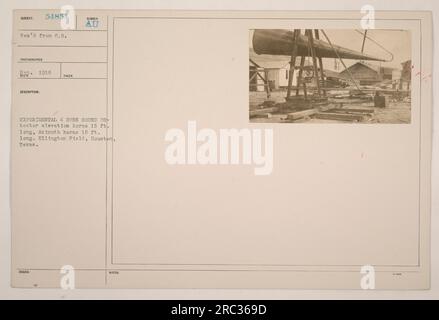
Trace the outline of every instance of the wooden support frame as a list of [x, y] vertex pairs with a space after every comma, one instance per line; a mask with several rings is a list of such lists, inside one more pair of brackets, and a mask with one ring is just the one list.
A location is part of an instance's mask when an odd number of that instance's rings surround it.
[[[254, 73], [251, 77], [250, 75], [249, 82], [251, 82], [255, 77], [259, 77], [264, 83], [264, 86], [266, 90], [267, 95], [267, 99], [271, 98], [271, 93], [269, 85], [267, 71], [263, 68], [259, 66], [256, 62], [251, 59], [249, 59], [250, 63], [253, 64], [254, 67], [256, 67], [255, 74]], [[264, 72], [264, 76], [263, 76], [259, 73]]]
[[[297, 84], [295, 90], [295, 96], [299, 96], [301, 87], [303, 86], [304, 99], [307, 100], [308, 96], [306, 83], [303, 79], [303, 71], [305, 67], [305, 60], [307, 56], [312, 56], [312, 64], [315, 84], [318, 97], [322, 99], [322, 93], [326, 98], [326, 90], [324, 89], [325, 83], [325, 78], [322, 58], [317, 54], [314, 42], [314, 38], [320, 40], [318, 29], [309, 29], [305, 29], [304, 33], [308, 40], [308, 46], [309, 50], [308, 55], [301, 56], [299, 71], [297, 79]], [[298, 48], [296, 41], [300, 34], [301, 30], [299, 29], [294, 29], [292, 41], [293, 41], [293, 49], [291, 55], [289, 75], [286, 100], [288, 100], [291, 96], [293, 78], [296, 65], [296, 61]]]

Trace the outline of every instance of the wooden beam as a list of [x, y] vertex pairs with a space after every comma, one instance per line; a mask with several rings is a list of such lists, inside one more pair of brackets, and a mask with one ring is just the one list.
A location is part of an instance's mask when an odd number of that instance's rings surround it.
[[[300, 67], [298, 76], [297, 80], [296, 89], [296, 96], [298, 96], [299, 95], [300, 87], [302, 81], [303, 69], [305, 61], [305, 56], [301, 56]], [[306, 87], [304, 83], [304, 93], [306, 96]]]
[[257, 76], [257, 72], [256, 72], [250, 77], [249, 81], [251, 81]]
[[[318, 58], [320, 70], [320, 75], [322, 82], [323, 86], [325, 86], [325, 83], [324, 72], [322, 59], [319, 55]], [[314, 30], [315, 36], [315, 38], [318, 40], [320, 40], [319, 35], [319, 30], [317, 29]], [[324, 95], [326, 95], [326, 90], [323, 90]]]
[[361, 53], [362, 53], [364, 52], [365, 42], [367, 35], [367, 30], [368, 32], [367, 28], [364, 33], [363, 41], [362, 44]]
[[250, 110], [249, 113], [250, 117], [261, 116], [278, 111], [278, 107], [271, 107], [267, 108], [259, 109]]
[[349, 108], [336, 108], [334, 109], [330, 109], [329, 111], [330, 113], [334, 113], [353, 114], [371, 114], [375, 112], [374, 109], [367, 109], [363, 108], [359, 109]]
[[250, 58], [249, 57], [249, 61], [255, 66], [259, 68], [260, 68], [262, 67], [255, 62], [255, 61]]
[[316, 51], [315, 53], [314, 41], [312, 31], [311, 29], [308, 29], [307, 32], [310, 48], [311, 53], [313, 62], [314, 73], [314, 77], [316, 81], [317, 92], [319, 96], [321, 95], [319, 77], [317, 64]]
[[321, 119], [331, 120], [346, 121], [361, 121], [364, 119], [364, 115], [354, 114], [343, 114], [339, 113], [321, 112], [322, 113], [318, 113], [314, 114], [314, 118]]
[[270, 86], [269, 83], [268, 78], [268, 74], [266, 70], [264, 70], [264, 74], [266, 81], [267, 87], [266, 85], [267, 98], [268, 100], [271, 96]]
[[291, 96], [291, 92], [292, 82], [294, 74], [295, 63], [297, 54], [297, 38], [299, 37], [300, 33], [300, 29], [295, 29], [293, 33], [293, 40], [292, 38], [293, 44], [293, 49], [291, 55], [290, 66], [288, 84], [287, 95], [287, 99]]
[[315, 108], [316, 109], [311, 109], [305, 110], [289, 113], [287, 118], [290, 120], [295, 120], [300, 119], [306, 117], [308, 117], [317, 113], [320, 111], [319, 109]]

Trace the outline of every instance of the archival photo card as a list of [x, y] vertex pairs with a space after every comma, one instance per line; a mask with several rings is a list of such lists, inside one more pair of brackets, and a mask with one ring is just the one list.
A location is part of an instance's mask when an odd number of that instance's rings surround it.
[[363, 13], [339, 11], [324, 12], [76, 10], [67, 21], [57, 8], [50, 10], [14, 10], [12, 52], [11, 171], [12, 252], [11, 285], [18, 288], [118, 288], [187, 288], [402, 289], [427, 289], [430, 284], [430, 192], [432, 89], [432, 19], [427, 12], [375, 12], [374, 28], [362, 28]]

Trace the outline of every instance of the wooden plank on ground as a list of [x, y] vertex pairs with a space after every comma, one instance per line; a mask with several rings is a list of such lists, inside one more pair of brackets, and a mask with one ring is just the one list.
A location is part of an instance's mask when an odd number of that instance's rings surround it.
[[329, 110], [329, 112], [334, 113], [342, 113], [363, 114], [369, 114], [374, 113], [374, 110], [372, 109], [363, 109], [345, 108], [335, 108], [337, 109], [333, 109]]
[[269, 107], [271, 108], [266, 108], [250, 110], [249, 113], [251, 118], [252, 117], [259, 116], [263, 116], [269, 113], [272, 113], [278, 111], [278, 107]]
[[318, 109], [317, 108], [313, 109], [310, 109], [298, 111], [290, 113], [288, 113], [288, 119], [291, 120], [295, 120], [300, 119], [306, 117], [308, 117], [317, 113], [321, 110]]
[[322, 113], [317, 113], [312, 117], [319, 119], [331, 120], [348, 121], [361, 121], [365, 118], [364, 117], [363, 115], [353, 114], [331, 113], [329, 112], [320, 112]]

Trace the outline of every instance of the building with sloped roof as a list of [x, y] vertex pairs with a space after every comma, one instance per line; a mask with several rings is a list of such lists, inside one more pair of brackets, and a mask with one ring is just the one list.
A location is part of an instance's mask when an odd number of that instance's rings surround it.
[[396, 73], [394, 73], [395, 68], [378, 66], [363, 62], [357, 62], [344, 70], [340, 72], [340, 76], [349, 81], [351, 81], [351, 75], [361, 85], [373, 85], [386, 80], [393, 80], [393, 78]]

